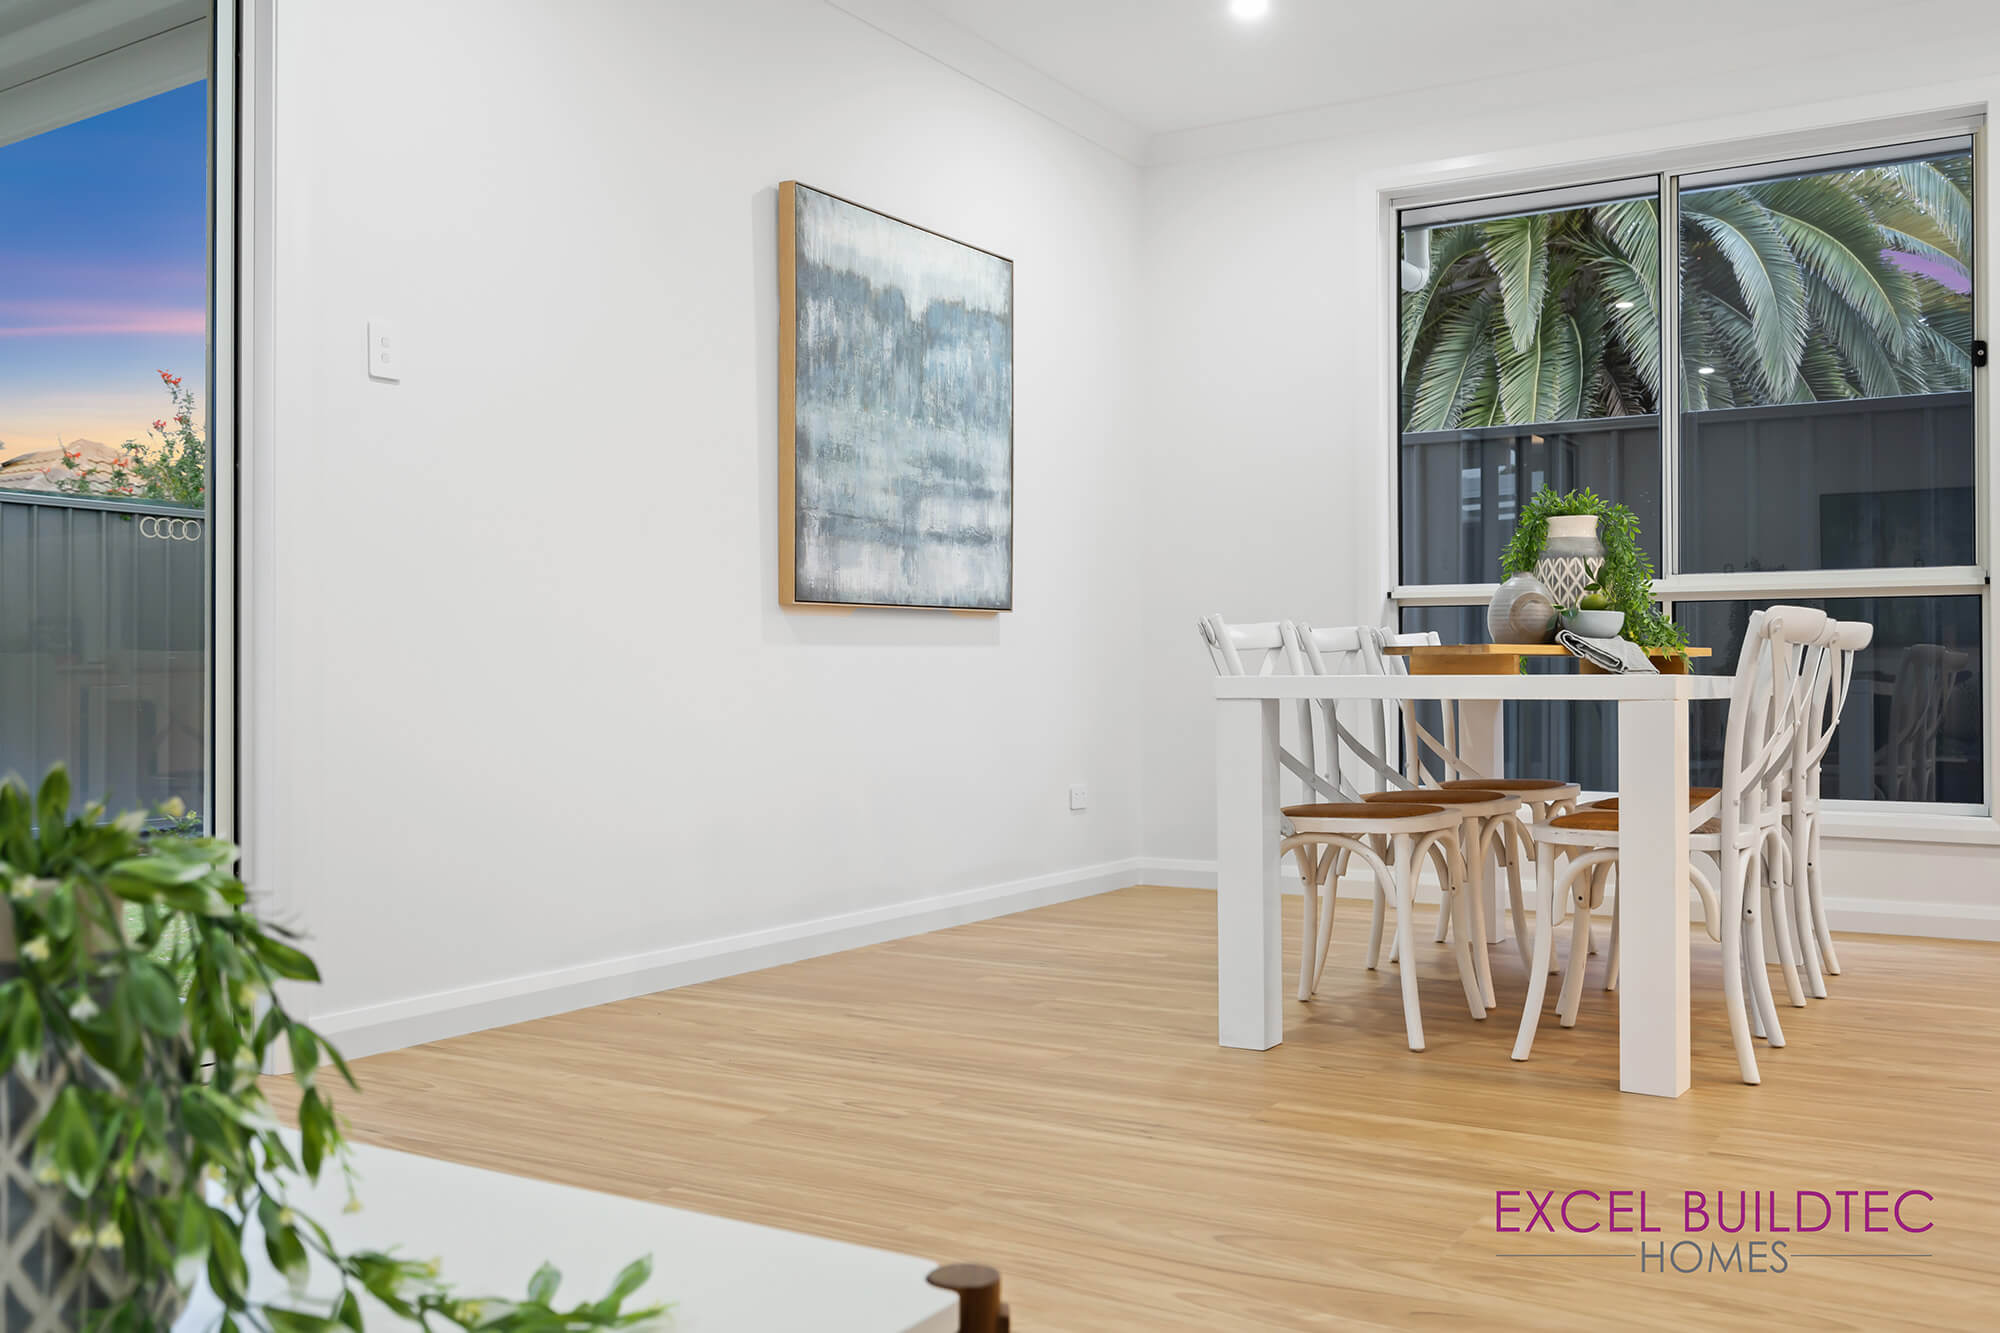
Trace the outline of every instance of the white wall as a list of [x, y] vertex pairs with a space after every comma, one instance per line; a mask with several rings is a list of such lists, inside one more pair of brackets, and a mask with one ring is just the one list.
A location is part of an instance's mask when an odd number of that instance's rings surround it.
[[[1682, 58], [1643, 59], [1605, 71], [1384, 99], [1300, 117], [1162, 137], [1146, 181], [1147, 353], [1142, 391], [1146, 414], [1145, 759], [1144, 845], [1155, 877], [1212, 884], [1214, 849], [1211, 672], [1193, 625], [1207, 611], [1238, 621], [1301, 616], [1317, 624], [1386, 623], [1393, 575], [1388, 509], [1394, 426], [1383, 394], [1389, 360], [1380, 193], [1392, 186], [1598, 162], [1630, 155], [2000, 101], [2000, 56], [1991, 40], [1885, 43], [1876, 32], [1811, 23], [1812, 6], [1795, 0], [1802, 40], [1779, 62], [1719, 51], [1723, 65]], [[2000, 936], [2000, 826], [1983, 819], [1960, 826], [1971, 842], [1940, 846], [1876, 840], [1835, 844], [1829, 880], [1849, 926]], [[1607, 49], [1649, 50], [1644, 9], [1623, 19], [1605, 8]], [[1988, 254], [2000, 200], [1989, 168], [1980, 202]], [[1305, 130], [1327, 137], [1267, 148], [1261, 138]], [[2000, 17], [1967, 14], [1988, 39]]]
[[[344, 0], [340, 5], [278, 2], [274, 29], [272, 432], [252, 442], [252, 872], [308, 932], [327, 976], [312, 1013], [360, 1051], [1138, 879], [1138, 699], [1124, 686], [1135, 629], [1139, 170], [817, 0], [710, 3]], [[775, 184], [796, 177], [1016, 260], [1017, 611], [1003, 616], [784, 613], [777, 605]], [[408, 360], [400, 385], [365, 377], [364, 323], [392, 317]], [[1070, 782], [1091, 784], [1090, 811], [1067, 811]]]

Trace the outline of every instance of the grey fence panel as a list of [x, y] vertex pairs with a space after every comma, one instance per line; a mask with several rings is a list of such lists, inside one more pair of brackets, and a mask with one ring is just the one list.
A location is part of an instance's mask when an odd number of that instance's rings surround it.
[[79, 799], [104, 798], [114, 810], [152, 806], [174, 795], [198, 809], [205, 798], [208, 745], [208, 591], [210, 584], [207, 522], [197, 513], [162, 505], [113, 505], [84, 498], [0, 491], [0, 773], [17, 773], [32, 781], [57, 762], [67, 764]]

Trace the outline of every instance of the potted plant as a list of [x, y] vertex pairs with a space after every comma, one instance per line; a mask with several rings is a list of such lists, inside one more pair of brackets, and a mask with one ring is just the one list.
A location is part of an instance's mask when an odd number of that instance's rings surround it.
[[[220, 1332], [327, 1333], [363, 1330], [361, 1291], [409, 1321], [518, 1333], [627, 1328], [656, 1318], [661, 1307], [623, 1308], [651, 1271], [647, 1258], [626, 1266], [606, 1298], [561, 1310], [552, 1305], [559, 1276], [545, 1265], [519, 1300], [465, 1300], [442, 1282], [435, 1266], [377, 1251], [341, 1253], [321, 1224], [293, 1210], [286, 1187], [343, 1163], [344, 1143], [320, 1069], [324, 1060], [352, 1087], [350, 1070], [330, 1042], [288, 1013], [275, 983], [318, 981], [317, 969], [290, 932], [261, 917], [233, 870], [238, 850], [227, 841], [149, 828], [140, 811], [108, 819], [101, 803], [71, 813], [69, 779], [58, 766], [32, 795], [13, 777], [0, 783], [0, 880], [8, 899], [0, 941], [0, 1130], [14, 1150], [6, 1159], [5, 1252], [40, 1256], [4, 1270], [5, 1298], [48, 1326], [129, 1331], [167, 1328], [201, 1275], [228, 1310]], [[273, 1048], [286, 1052], [301, 1092], [295, 1155], [257, 1081]], [[294, 1287], [290, 1300], [253, 1300], [243, 1251], [247, 1229]], [[338, 1275], [339, 1296], [312, 1309], [299, 1293], [313, 1266]], [[171, 822], [186, 818], [175, 801], [157, 812]]]
[[[1562, 494], [1544, 486], [1521, 507], [1514, 533], [1500, 556], [1504, 574], [1534, 573], [1551, 541], [1551, 520], [1575, 546], [1567, 554], [1589, 569], [1593, 544], [1601, 551], [1593, 568], [1576, 589], [1555, 589], [1560, 610], [1589, 609], [1623, 613], [1621, 636], [1654, 653], [1676, 653], [1688, 645], [1685, 630], [1655, 610], [1652, 595], [1653, 565], [1639, 544], [1640, 528], [1635, 514], [1624, 504], [1613, 505], [1587, 488]], [[1587, 516], [1596, 519], [1594, 542], [1588, 542], [1580, 524], [1573, 529], [1564, 520]], [[1586, 598], [1603, 604], [1586, 608]]]

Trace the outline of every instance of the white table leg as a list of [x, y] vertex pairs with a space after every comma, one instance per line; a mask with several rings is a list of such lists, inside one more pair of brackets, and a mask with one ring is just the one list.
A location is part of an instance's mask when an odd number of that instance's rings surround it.
[[[1503, 701], [1496, 699], [1466, 699], [1458, 703], [1458, 752], [1468, 765], [1485, 777], [1505, 777], [1504, 716]], [[1489, 857], [1482, 873], [1479, 904], [1489, 944], [1498, 944], [1506, 938], [1496, 897], [1499, 877], [1497, 864]]]
[[1619, 794], [1621, 802], [1618, 909], [1621, 914], [1619, 996], [1620, 1032], [1620, 1084], [1622, 1091], [1677, 1098], [1690, 1087], [1690, 1008], [1687, 814], [1690, 712], [1686, 700], [1622, 700], [1618, 706]]
[[1279, 878], [1279, 713], [1277, 700], [1220, 700], [1217, 707], [1218, 991], [1219, 1044], [1262, 1051], [1282, 1042], [1282, 944]]

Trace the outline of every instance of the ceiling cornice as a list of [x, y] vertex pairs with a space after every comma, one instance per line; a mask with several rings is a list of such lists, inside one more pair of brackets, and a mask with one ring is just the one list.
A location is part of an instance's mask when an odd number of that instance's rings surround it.
[[1152, 138], [1147, 131], [997, 47], [967, 29], [912, 0], [824, 0], [831, 6], [1137, 166], [1147, 162]]

